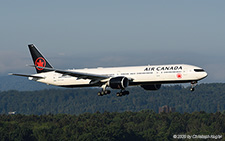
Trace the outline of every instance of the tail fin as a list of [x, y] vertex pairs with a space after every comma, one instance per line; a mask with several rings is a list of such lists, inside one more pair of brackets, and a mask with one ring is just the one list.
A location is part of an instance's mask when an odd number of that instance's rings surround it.
[[[35, 66], [45, 67], [49, 68], [53, 68], [50, 64], [45, 58], [38, 50], [33, 44], [29, 44], [31, 45], [28, 45], [33, 61]], [[47, 72], [49, 71], [42, 68], [35, 67], [37, 72], [38, 73]]]

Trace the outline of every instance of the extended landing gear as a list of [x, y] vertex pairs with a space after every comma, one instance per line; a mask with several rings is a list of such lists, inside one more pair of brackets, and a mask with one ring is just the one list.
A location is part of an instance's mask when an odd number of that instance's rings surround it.
[[192, 91], [194, 91], [197, 84], [197, 81], [192, 81], [191, 83], [191, 87], [190, 91], [194, 92]]
[[98, 96], [101, 96], [106, 95], [111, 93], [111, 91], [110, 90], [106, 90], [104, 91], [98, 92]]
[[196, 88], [191, 88], [190, 90], [192, 93], [195, 89]]
[[106, 95], [111, 93], [111, 91], [110, 90], [106, 90], [107, 84], [103, 84], [105, 85], [102, 85], [102, 91], [98, 92], [98, 96], [101, 96]]
[[[106, 90], [106, 87], [109, 85], [107, 83], [101, 86], [102, 87], [102, 91], [98, 92], [98, 96], [101, 96], [106, 95], [111, 93], [111, 91], [110, 90]], [[118, 97], [126, 95], [129, 95], [129, 91], [127, 91], [123, 88], [124, 89], [120, 89], [122, 90], [116, 94]], [[119, 88], [114, 88], [117, 89]]]
[[[116, 94], [118, 98], [119, 97], [124, 96], [126, 95], [129, 95], [129, 91], [122, 90]], [[106, 91], [102, 91], [98, 92], [98, 96], [103, 96], [111, 93], [111, 91], [109, 90], [104, 90]]]
[[116, 94], [118, 98], [119, 97], [122, 96], [129, 95], [129, 91], [127, 91], [123, 90], [125, 91], [121, 90], [121, 92], [119, 92]]

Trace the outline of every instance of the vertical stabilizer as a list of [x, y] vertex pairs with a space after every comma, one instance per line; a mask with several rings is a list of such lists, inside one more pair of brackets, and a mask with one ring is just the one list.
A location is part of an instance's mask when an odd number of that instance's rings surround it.
[[35, 66], [39, 66], [40, 67], [35, 67], [35, 68], [37, 72], [37, 73], [48, 72], [48, 70], [44, 70], [43, 68], [38, 68], [41, 67], [53, 68], [52, 66], [40, 52], [33, 44], [29, 44], [28, 46], [33, 60]]

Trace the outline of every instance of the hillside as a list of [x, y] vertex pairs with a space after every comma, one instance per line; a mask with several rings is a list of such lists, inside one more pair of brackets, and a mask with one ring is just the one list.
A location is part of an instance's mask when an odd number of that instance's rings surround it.
[[119, 113], [115, 112], [111, 113], [107, 112], [101, 113], [97, 112], [92, 114], [88, 113], [77, 115], [60, 114], [54, 115], [51, 114], [38, 116], [36, 115], [0, 115], [0, 137], [2, 141], [15, 140], [35, 141], [38, 140], [71, 140], [94, 141], [122, 141], [127, 140], [131, 141], [170, 140], [176, 139], [193, 140], [199, 140], [203, 137], [209, 140], [224, 140], [225, 132], [225, 115], [218, 112], [213, 114], [202, 112], [186, 113], [182, 114], [178, 113], [161, 114], [157, 114], [151, 110], [143, 110], [139, 112], [127, 112]]
[[52, 113], [53, 114], [63, 113], [70, 114], [81, 114], [86, 112], [93, 113], [97, 111], [102, 112], [106, 111], [111, 112], [118, 112], [131, 111], [136, 112], [145, 109], [154, 110], [152, 111], [158, 112], [158, 108], [161, 106], [168, 105], [176, 108], [176, 111], [182, 113], [186, 112], [191, 113], [195, 111], [204, 111], [208, 113], [214, 113], [218, 111], [225, 111], [225, 84], [221, 83], [214, 83], [210, 84], [204, 84], [198, 85], [195, 92], [190, 92], [188, 88], [184, 88], [180, 86], [163, 86], [160, 90], [156, 91], [146, 91], [139, 87], [133, 87], [129, 89], [131, 95], [120, 97], [116, 97], [115, 93], [118, 91], [114, 91], [109, 95], [104, 96], [100, 97], [96, 95], [99, 89], [92, 88], [86, 89], [50, 89], [35, 91], [4, 91], [0, 92], [0, 114], [6, 114], [11, 111], [15, 111], [21, 114], [34, 114], [39, 115]]

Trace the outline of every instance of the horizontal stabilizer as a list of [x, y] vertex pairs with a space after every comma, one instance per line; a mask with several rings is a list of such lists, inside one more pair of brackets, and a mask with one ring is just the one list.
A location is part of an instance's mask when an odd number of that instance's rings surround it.
[[7, 75], [12, 75], [26, 77], [31, 77], [39, 79], [43, 79], [45, 77], [31, 75], [21, 74], [16, 74], [10, 73]]

